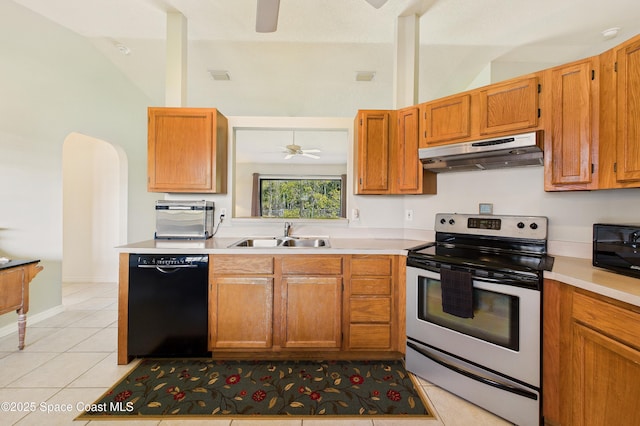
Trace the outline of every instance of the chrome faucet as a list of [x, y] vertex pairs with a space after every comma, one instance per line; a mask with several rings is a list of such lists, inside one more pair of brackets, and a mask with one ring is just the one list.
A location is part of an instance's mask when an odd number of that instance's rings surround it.
[[291, 222], [285, 222], [284, 225], [284, 237], [289, 237], [291, 232], [292, 224]]

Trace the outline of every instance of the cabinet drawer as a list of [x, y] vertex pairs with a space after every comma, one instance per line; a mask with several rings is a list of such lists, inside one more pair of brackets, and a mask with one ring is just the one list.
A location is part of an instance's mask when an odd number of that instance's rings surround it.
[[392, 256], [360, 256], [356, 257], [354, 256], [351, 261], [351, 274], [354, 276], [379, 276], [384, 275], [389, 277], [392, 273]]
[[594, 298], [576, 291], [573, 297], [573, 315], [574, 319], [585, 324], [591, 328], [595, 329], [637, 348], [640, 348], [640, 313], [620, 307], [602, 300]]
[[351, 349], [385, 349], [391, 347], [391, 326], [387, 324], [351, 324], [349, 332], [349, 345]]
[[380, 298], [350, 298], [350, 322], [387, 323], [391, 321], [391, 298], [384, 297]]
[[342, 257], [338, 256], [318, 256], [297, 255], [293, 256], [283, 256], [281, 259], [282, 274], [309, 275], [340, 275], [343, 273], [342, 268]]
[[368, 277], [366, 278], [351, 278], [351, 295], [391, 295], [391, 277]]
[[214, 274], [273, 274], [274, 270], [274, 261], [272, 256], [254, 256], [232, 255], [213, 255], [211, 257], [213, 270]]

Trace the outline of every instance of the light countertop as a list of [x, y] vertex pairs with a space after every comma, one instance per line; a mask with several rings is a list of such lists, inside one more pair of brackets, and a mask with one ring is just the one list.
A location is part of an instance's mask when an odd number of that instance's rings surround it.
[[426, 243], [426, 241], [401, 239], [353, 238], [329, 238], [330, 247], [305, 248], [301, 247], [274, 247], [266, 248], [228, 247], [234, 243], [247, 237], [232, 237], [218, 238], [214, 237], [206, 240], [149, 240], [125, 245], [117, 248], [121, 253], [152, 254], [292, 254], [373, 254], [406, 255], [408, 249]]
[[546, 271], [544, 276], [573, 286], [637, 306], [640, 306], [640, 279], [618, 274], [599, 268], [593, 267], [591, 259], [578, 258], [559, 256], [554, 256], [555, 260], [552, 271]]

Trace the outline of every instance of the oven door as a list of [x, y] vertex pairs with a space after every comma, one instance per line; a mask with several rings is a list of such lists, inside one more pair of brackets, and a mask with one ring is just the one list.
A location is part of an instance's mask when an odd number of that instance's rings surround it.
[[474, 318], [462, 318], [442, 312], [440, 282], [438, 273], [407, 266], [407, 319], [406, 323], [408, 342], [413, 342], [424, 348], [431, 348], [459, 359], [471, 365], [477, 365], [502, 376], [506, 376], [536, 388], [540, 388], [540, 352], [541, 326], [540, 291], [516, 286], [486, 282], [474, 278]]
[[540, 426], [541, 410], [540, 390], [526, 386], [512, 380], [465, 362], [457, 358], [409, 340], [407, 344], [406, 357], [406, 369], [416, 375], [424, 378], [430, 382], [505, 419], [514, 424], [522, 426]]

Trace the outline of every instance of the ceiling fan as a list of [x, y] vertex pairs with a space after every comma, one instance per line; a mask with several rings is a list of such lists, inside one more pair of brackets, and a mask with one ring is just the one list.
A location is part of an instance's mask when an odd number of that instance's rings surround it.
[[[264, 33], [276, 31], [278, 18], [280, 0], [257, 0], [256, 31]], [[388, 0], [364, 0], [376, 9], [382, 7]]]
[[288, 145], [284, 147], [284, 151], [286, 154], [284, 158], [286, 160], [293, 158], [295, 156], [299, 155], [315, 159], [319, 159], [320, 157], [314, 153], [320, 153], [322, 150], [315, 149], [303, 150], [301, 146], [294, 143]]

